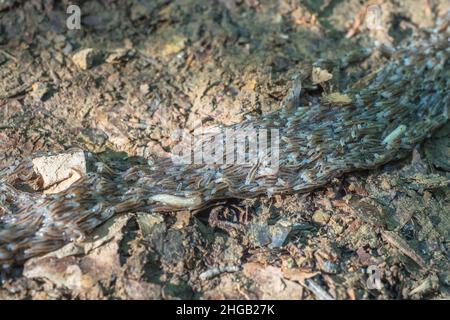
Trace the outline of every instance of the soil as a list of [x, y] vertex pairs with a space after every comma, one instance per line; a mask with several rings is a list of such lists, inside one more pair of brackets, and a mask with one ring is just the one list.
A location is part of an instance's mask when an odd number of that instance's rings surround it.
[[[449, 0], [379, 1], [383, 31], [375, 34], [357, 22], [368, 2], [356, 0], [279, 0], [229, 0], [79, 1], [82, 28], [70, 30], [66, 24], [68, 7], [73, 1], [34, 0], [30, 1], [0, 0], [0, 172], [34, 154], [63, 151], [75, 147], [97, 154], [106, 161], [125, 160], [132, 157], [148, 160], [155, 156], [167, 156], [175, 144], [172, 133], [178, 129], [193, 130], [198, 122], [205, 126], [236, 123], [276, 110], [289, 91], [297, 74], [302, 78], [302, 104], [330, 92], [338, 92], [387, 61], [385, 49], [402, 44], [424, 28], [432, 27], [440, 15], [450, 8]], [[357, 172], [332, 181], [328, 186], [310, 193], [225, 201], [200, 212], [180, 212], [165, 214], [146, 212], [130, 213], [113, 218], [82, 242], [70, 244], [51, 254], [29, 260], [24, 266], [0, 273], [0, 299], [433, 299], [450, 298], [450, 156], [450, 128], [448, 124], [415, 150], [409, 158], [368, 172]], [[314, 65], [333, 74], [331, 81], [319, 86], [313, 84], [309, 76]]]

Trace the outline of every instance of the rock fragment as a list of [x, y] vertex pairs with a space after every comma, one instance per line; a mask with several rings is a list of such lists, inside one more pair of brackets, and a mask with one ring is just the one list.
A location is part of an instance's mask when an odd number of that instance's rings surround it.
[[330, 214], [327, 212], [321, 209], [319, 209], [315, 211], [312, 217], [313, 222], [317, 223], [318, 224], [323, 225], [327, 224], [330, 218]]
[[98, 63], [101, 57], [101, 53], [98, 51], [92, 48], [88, 48], [77, 51], [72, 57], [73, 62], [80, 68], [83, 70], [86, 70], [91, 68]]
[[42, 176], [43, 182], [44, 193], [50, 194], [53, 193], [57, 193], [65, 190], [84, 175], [86, 174], [86, 162], [84, 152], [80, 150], [74, 150], [55, 155], [49, 155], [37, 157], [32, 160], [34, 171]]
[[44, 82], [43, 83], [39, 82], [38, 83], [34, 83], [32, 86], [32, 91], [31, 93], [35, 100], [42, 101], [46, 100], [48, 98], [50, 90], [50, 87], [48, 83]]

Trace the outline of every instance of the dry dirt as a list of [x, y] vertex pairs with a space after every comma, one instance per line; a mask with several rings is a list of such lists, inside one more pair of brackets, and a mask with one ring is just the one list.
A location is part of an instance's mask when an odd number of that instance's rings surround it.
[[[66, 9], [72, 1], [35, 0], [31, 1], [2, 0], [0, 4], [0, 171], [35, 153], [63, 151], [75, 146], [98, 155], [105, 161], [126, 161], [130, 156], [148, 160], [153, 155], [166, 156], [174, 144], [170, 134], [177, 129], [192, 130], [199, 119], [203, 125], [230, 124], [276, 110], [291, 86], [293, 76], [301, 74], [303, 81], [302, 102], [328, 92], [337, 92], [387, 60], [377, 45], [396, 46], [421, 29], [432, 26], [440, 14], [450, 7], [449, 0], [379, 1], [385, 31], [375, 35], [354, 23], [367, 1], [335, 0], [232, 0], [78, 1], [82, 15], [81, 30], [68, 30]], [[314, 192], [248, 200], [230, 200], [202, 212], [181, 212], [163, 215], [149, 212], [130, 213], [113, 218], [83, 243], [71, 244], [47, 256], [33, 259], [12, 272], [0, 271], [0, 298], [5, 299], [311, 299], [426, 299], [450, 298], [450, 187], [450, 129], [449, 124], [413, 152], [410, 158], [372, 171], [349, 174]], [[309, 78], [313, 64], [333, 73], [333, 80], [324, 87], [313, 86]], [[370, 287], [371, 269], [379, 272], [381, 288]], [[374, 50], [369, 56], [362, 54], [364, 48]]]

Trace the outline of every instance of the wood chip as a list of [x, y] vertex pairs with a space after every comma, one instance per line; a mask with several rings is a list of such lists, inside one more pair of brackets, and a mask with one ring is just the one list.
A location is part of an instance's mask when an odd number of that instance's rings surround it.
[[395, 233], [393, 232], [384, 230], [383, 232], [382, 230], [382, 235], [383, 239], [393, 246], [398, 248], [402, 253], [410, 258], [419, 265], [422, 269], [427, 269], [426, 262], [409, 246], [407, 242]]

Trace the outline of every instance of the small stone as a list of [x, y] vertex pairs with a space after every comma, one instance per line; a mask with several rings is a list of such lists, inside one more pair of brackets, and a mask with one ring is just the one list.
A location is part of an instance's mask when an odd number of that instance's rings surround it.
[[171, 228], [180, 230], [182, 229], [189, 225], [190, 220], [192, 216], [190, 212], [188, 211], [178, 211], [176, 214], [176, 221]]
[[42, 176], [43, 182], [44, 193], [48, 194], [57, 193], [65, 190], [84, 175], [86, 174], [86, 162], [84, 152], [81, 150], [73, 150], [61, 154], [37, 157], [32, 160], [34, 171]]
[[122, 48], [118, 48], [109, 53], [106, 59], [106, 62], [111, 64], [116, 63], [127, 60], [134, 55], [134, 52], [129, 50], [130, 49]]
[[99, 110], [96, 112], [95, 119], [96, 119], [98, 128], [104, 132], [108, 137], [108, 141], [115, 145], [118, 150], [126, 150], [130, 143], [128, 136], [123, 132], [126, 132], [126, 126], [124, 122], [117, 116], [117, 113], [111, 112], [108, 110]]
[[391, 190], [391, 186], [387, 178], [385, 177], [384, 177], [381, 182], [380, 187], [383, 189], [381, 190], [387, 191]]
[[344, 227], [335, 221], [332, 221], [331, 227], [333, 230], [335, 235], [339, 235], [344, 231]]
[[32, 86], [32, 91], [31, 93], [33, 97], [37, 100], [42, 101], [46, 100], [47, 97], [48, 99], [49, 93], [50, 88], [48, 84], [49, 83], [43, 82], [44, 83], [39, 82], [38, 83], [34, 83]]
[[169, 41], [164, 45], [161, 51], [162, 56], [168, 56], [179, 53], [180, 52], [186, 47], [187, 39], [187, 38], [182, 35], [173, 35]]
[[160, 128], [155, 128], [153, 132], [150, 134], [150, 138], [156, 141], [160, 141], [162, 138], [162, 133]]
[[321, 210], [323, 209], [319, 209], [315, 211], [312, 217], [312, 220], [316, 223], [322, 225], [323, 225], [327, 224], [330, 218], [330, 214], [328, 212]]
[[266, 224], [261, 222], [257, 222], [253, 224], [252, 224], [249, 231], [249, 238], [252, 244], [257, 247], [262, 247], [271, 243], [272, 242], [271, 235], [269, 230], [269, 226]]
[[79, 51], [75, 53], [72, 57], [73, 62], [80, 68], [84, 70], [91, 69], [89, 68], [93, 67], [100, 57], [100, 52], [97, 51], [91, 48], [87, 48]]
[[364, 266], [368, 266], [372, 263], [370, 254], [369, 254], [365, 251], [364, 247], [359, 247], [356, 252], [357, 256], [358, 254], [359, 262]]
[[332, 79], [333, 77], [333, 75], [326, 70], [322, 69], [318, 67], [314, 67], [312, 71], [312, 82], [314, 85], [323, 83], [328, 81]]
[[274, 226], [271, 229], [272, 242], [269, 244], [269, 248], [275, 248], [282, 247], [292, 228], [291, 227], [288, 223], [283, 221], [278, 223]]
[[150, 85], [148, 84], [141, 84], [139, 88], [139, 89], [141, 93], [141, 94], [145, 96], [146, 95], [150, 92]]
[[68, 54], [72, 53], [73, 49], [73, 47], [71, 43], [69, 42], [67, 42], [62, 50], [65, 55], [70, 55]]

